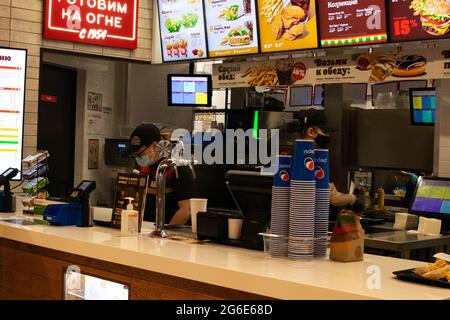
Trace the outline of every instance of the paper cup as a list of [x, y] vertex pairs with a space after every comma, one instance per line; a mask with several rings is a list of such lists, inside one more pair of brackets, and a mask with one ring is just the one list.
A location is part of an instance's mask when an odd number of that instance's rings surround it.
[[229, 218], [228, 221], [228, 238], [231, 239], [235, 240], [240, 239], [242, 226], [243, 224], [243, 219], [237, 218]]
[[200, 212], [206, 212], [207, 210], [207, 203], [208, 199], [190, 199], [191, 215], [191, 219], [192, 231], [193, 233], [197, 233], [197, 213]]

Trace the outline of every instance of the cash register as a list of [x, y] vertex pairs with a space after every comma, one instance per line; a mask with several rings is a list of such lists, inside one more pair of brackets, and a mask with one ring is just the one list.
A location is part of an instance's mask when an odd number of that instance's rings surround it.
[[0, 176], [0, 186], [3, 186], [4, 188], [3, 192], [0, 192], [0, 212], [15, 212], [16, 202], [15, 197], [11, 191], [10, 182], [19, 172], [19, 170], [14, 168], [10, 168], [3, 172]]
[[84, 180], [73, 190], [68, 199], [68, 203], [62, 204], [48, 205], [45, 210], [43, 216], [44, 220], [48, 221], [51, 225], [62, 226], [66, 226], [75, 225], [79, 227], [89, 227], [93, 226], [93, 217], [90, 208], [90, 193], [96, 189], [96, 182], [94, 181]]

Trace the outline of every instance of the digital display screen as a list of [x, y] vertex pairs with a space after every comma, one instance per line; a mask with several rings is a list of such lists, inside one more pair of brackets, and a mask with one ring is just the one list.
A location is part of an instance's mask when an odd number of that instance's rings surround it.
[[433, 125], [435, 122], [436, 100], [436, 91], [432, 88], [427, 89], [410, 89], [410, 102], [411, 112], [412, 124], [417, 125]]
[[[3, 172], [9, 168], [16, 168], [20, 170], [22, 166], [23, 134], [25, 94], [26, 68], [27, 53], [26, 50], [14, 49], [0, 49], [0, 146], [0, 172]], [[17, 176], [12, 180], [20, 180], [22, 177], [20, 171]]]
[[350, 1], [334, 0], [318, 1], [318, 7], [320, 14], [320, 46], [325, 47], [367, 45], [387, 42], [387, 30], [385, 0], [356, 0]]
[[438, 180], [422, 178], [419, 179], [417, 188], [416, 195], [411, 206], [411, 210], [417, 212], [423, 212], [441, 214], [450, 215], [450, 181], [446, 180]]
[[318, 48], [316, 0], [295, 0], [291, 1], [275, 0], [258, 0], [259, 32], [260, 36], [261, 50], [263, 53], [288, 51]]
[[314, 105], [322, 105], [323, 99], [324, 86], [322, 85], [316, 85], [314, 88]]
[[211, 106], [211, 76], [180, 76], [168, 75], [169, 86], [168, 84], [169, 90], [168, 95], [169, 99], [168, 106], [189, 106], [193, 107], [198, 106], [203, 106], [207, 107]]
[[84, 190], [88, 189], [92, 182], [91, 181], [87, 181], [85, 182], [84, 182], [80, 185], [78, 189], [83, 190]]
[[220, 57], [241, 55], [250, 54], [257, 54], [259, 51], [256, 4], [256, 0], [210, 0], [204, 2], [205, 8], [206, 22], [209, 52], [209, 57]]
[[290, 106], [308, 106], [312, 105], [313, 95], [313, 87], [311, 86], [299, 86], [297, 87], [291, 87], [290, 92]]
[[446, 0], [389, 0], [390, 22], [391, 26], [390, 39], [393, 42], [397, 42], [419, 40], [430, 40], [450, 37], [450, 1]]
[[207, 54], [203, 4], [201, 0], [158, 0], [159, 19], [163, 62], [167, 62], [189, 60], [207, 58]]
[[355, 84], [350, 84], [351, 88], [351, 91], [352, 103], [358, 104], [362, 104], [366, 103], [367, 99], [367, 91], [368, 85], [365, 83], [353, 83]]

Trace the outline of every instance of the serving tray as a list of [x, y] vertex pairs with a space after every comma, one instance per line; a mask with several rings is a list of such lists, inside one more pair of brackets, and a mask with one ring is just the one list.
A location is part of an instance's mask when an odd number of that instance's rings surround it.
[[399, 280], [407, 281], [412, 282], [428, 285], [444, 288], [449, 288], [450, 290], [450, 282], [449, 282], [445, 280], [431, 280], [418, 275], [414, 273], [414, 269], [406, 269], [408, 270], [397, 271], [393, 272], [394, 276], [395, 274]]

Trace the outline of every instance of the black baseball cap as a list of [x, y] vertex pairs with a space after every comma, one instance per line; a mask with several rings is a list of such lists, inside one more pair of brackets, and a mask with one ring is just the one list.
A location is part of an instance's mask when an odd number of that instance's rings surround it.
[[297, 114], [297, 118], [299, 122], [299, 128], [302, 129], [312, 127], [317, 127], [323, 130], [328, 133], [338, 131], [338, 130], [334, 125], [330, 123], [328, 119], [325, 115], [324, 111], [319, 110], [315, 109], [308, 109], [310, 110], [303, 111]]
[[139, 154], [152, 144], [154, 142], [159, 142], [161, 139], [161, 134], [159, 129], [155, 125], [151, 124], [142, 124], [135, 128], [130, 137], [129, 146], [122, 151], [122, 154], [129, 155]]

